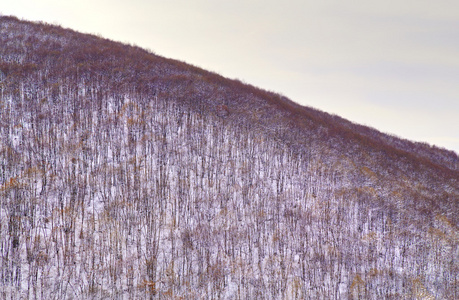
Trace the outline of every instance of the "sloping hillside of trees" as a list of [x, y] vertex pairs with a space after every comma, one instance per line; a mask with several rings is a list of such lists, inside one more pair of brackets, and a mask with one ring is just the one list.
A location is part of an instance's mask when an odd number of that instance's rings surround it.
[[184, 63], [164, 58], [134, 46], [126, 45], [52, 25], [28, 22], [2, 16], [0, 24], [0, 298], [9, 299], [459, 299], [459, 158], [454, 152], [400, 139], [293, 102], [280, 95], [229, 79]]

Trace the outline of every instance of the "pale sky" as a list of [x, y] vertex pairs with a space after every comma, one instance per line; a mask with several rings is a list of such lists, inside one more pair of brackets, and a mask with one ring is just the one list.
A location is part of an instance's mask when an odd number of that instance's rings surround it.
[[421, 141], [459, 152], [459, 0], [387, 0], [383, 1], [361, 0], [348, 1], [330, 0], [225, 0], [0, 0], [0, 13], [34, 21], [44, 21], [87, 33], [96, 33], [113, 40], [135, 44], [163, 56], [187, 62], [230, 78], [236, 78], [264, 89], [280, 93], [299, 103], [339, 115], [349, 120], [415, 141]]

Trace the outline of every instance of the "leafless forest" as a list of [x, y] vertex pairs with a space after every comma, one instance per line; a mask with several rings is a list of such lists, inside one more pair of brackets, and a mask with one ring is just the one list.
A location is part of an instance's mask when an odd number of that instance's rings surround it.
[[459, 158], [454, 152], [400, 139], [313, 109], [300, 106], [280, 95], [262, 90], [177, 61], [166, 59], [132, 45], [125, 45], [51, 25], [21, 21], [13, 17], [0, 17], [0, 299], [459, 299]]

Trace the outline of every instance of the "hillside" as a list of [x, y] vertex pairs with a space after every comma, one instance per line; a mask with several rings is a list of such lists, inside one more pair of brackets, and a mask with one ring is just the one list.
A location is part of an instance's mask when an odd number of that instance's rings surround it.
[[397, 138], [308, 107], [301, 106], [282, 96], [128, 45], [46, 24], [22, 21], [12, 17], [0, 17], [0, 299], [79, 299], [372, 299], [459, 299], [459, 293], [459, 158], [455, 152]]

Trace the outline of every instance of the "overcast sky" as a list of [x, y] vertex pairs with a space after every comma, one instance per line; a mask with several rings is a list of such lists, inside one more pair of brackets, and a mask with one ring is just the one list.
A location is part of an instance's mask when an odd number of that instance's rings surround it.
[[316, 0], [225, 0], [15, 0], [1, 0], [0, 13], [30, 20], [39, 20], [57, 24], [87, 33], [95, 33], [117, 41], [132, 43], [166, 57], [178, 59], [215, 72], [230, 78], [236, 78], [262, 88], [280, 93], [303, 105], [311, 106], [404, 138], [425, 142], [459, 152], [459, 1], [455, 0], [377, 0], [338, 1]]

